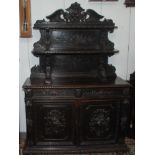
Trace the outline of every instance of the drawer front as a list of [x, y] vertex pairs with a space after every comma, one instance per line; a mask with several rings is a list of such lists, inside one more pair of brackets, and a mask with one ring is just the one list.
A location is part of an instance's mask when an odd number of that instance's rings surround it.
[[74, 115], [72, 103], [71, 101], [59, 101], [39, 100], [41, 101], [34, 100], [33, 103], [33, 119], [35, 123], [33, 127], [34, 127], [34, 135], [35, 133], [34, 140], [34, 144], [37, 145], [73, 145], [74, 141]]
[[117, 140], [119, 128], [120, 106], [120, 101], [114, 100], [96, 100], [92, 101], [85, 101], [81, 103], [80, 108], [79, 122], [80, 138], [80, 143], [81, 145], [96, 144], [108, 144], [115, 143]]
[[55, 98], [59, 97], [64, 98], [75, 98], [73, 99], [80, 98], [91, 98], [106, 97], [104, 98], [113, 97], [124, 97], [129, 95], [129, 88], [73, 88], [75, 89], [69, 88], [70, 89], [61, 88], [57, 89], [55, 88], [53, 89], [34, 89], [33, 92], [33, 97], [38, 98], [50, 97]]

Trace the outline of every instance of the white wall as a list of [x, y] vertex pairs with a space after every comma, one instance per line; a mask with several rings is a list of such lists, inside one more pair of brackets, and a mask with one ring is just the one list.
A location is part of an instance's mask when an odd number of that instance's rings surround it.
[[[120, 0], [116, 2], [88, 2], [88, 0], [45, 0], [47, 1], [39, 0], [41, 1], [35, 0], [31, 0], [31, 8], [32, 28], [36, 20], [45, 18], [46, 16], [50, 14], [54, 11], [60, 8], [64, 9], [69, 7], [71, 3], [76, 2], [74, 1], [79, 2], [84, 9], [91, 8], [95, 10], [100, 14], [101, 14], [107, 18], [111, 18], [118, 27], [113, 33], [109, 35], [109, 39], [115, 43], [115, 48], [119, 50], [120, 51], [117, 55], [110, 57], [109, 62], [115, 66], [117, 75], [123, 78], [124, 79], [129, 79], [129, 75], [134, 71], [135, 65], [135, 61], [134, 57], [135, 47], [134, 26], [135, 22], [134, 23], [135, 12], [134, 8], [126, 8], [124, 4], [124, 0]], [[32, 33], [33, 37], [31, 38], [20, 38], [20, 48], [19, 46], [20, 63], [20, 97], [19, 101], [20, 105], [20, 131], [22, 132], [26, 131], [25, 113], [24, 94], [23, 89], [22, 91], [22, 86], [26, 78], [30, 76], [30, 70], [32, 66], [39, 63], [38, 58], [34, 57], [31, 53], [33, 47], [33, 43], [39, 40], [40, 36], [39, 32], [37, 30], [33, 30]]]

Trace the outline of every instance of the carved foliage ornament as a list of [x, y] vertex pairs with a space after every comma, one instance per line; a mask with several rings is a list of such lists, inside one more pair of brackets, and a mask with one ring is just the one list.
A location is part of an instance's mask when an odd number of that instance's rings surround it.
[[[50, 20], [50, 22], [60, 22], [75, 23], [94, 22], [101, 22], [100, 20], [104, 18], [102, 17], [104, 16], [100, 15], [93, 10], [91, 9], [87, 9], [86, 11], [81, 7], [79, 3], [75, 2], [76, 3], [71, 4], [71, 6], [64, 11], [65, 10], [60, 9], [56, 11], [50, 15], [46, 17], [46, 18]], [[103, 22], [106, 24], [114, 26], [114, 22], [113, 24], [112, 20], [107, 20], [105, 18]], [[36, 24], [41, 24], [39, 23], [45, 22], [44, 18], [43, 20], [38, 20]]]

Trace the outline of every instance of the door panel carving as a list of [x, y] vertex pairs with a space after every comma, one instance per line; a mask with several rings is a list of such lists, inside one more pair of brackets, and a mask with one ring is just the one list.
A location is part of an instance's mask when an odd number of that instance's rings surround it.
[[62, 102], [53, 102], [55, 101], [49, 102], [44, 101], [39, 103], [34, 103], [34, 118], [36, 123], [35, 126], [35, 131], [37, 139], [35, 139], [36, 143], [36, 145], [48, 145], [50, 141], [53, 145], [55, 141], [55, 143], [56, 145], [64, 142], [72, 144], [73, 142], [73, 137], [74, 133], [73, 128], [74, 117], [71, 116], [75, 116], [73, 114], [73, 108], [71, 104], [72, 103], [67, 103], [66, 101]]
[[110, 143], [115, 142], [117, 138], [116, 135], [116, 134], [118, 130], [118, 126], [119, 122], [118, 123], [119, 118], [120, 104], [117, 102], [119, 101], [90, 101], [83, 103], [80, 108], [80, 124], [81, 130], [80, 128], [81, 142], [82, 144], [89, 143], [97, 143], [102, 141], [102, 143]]

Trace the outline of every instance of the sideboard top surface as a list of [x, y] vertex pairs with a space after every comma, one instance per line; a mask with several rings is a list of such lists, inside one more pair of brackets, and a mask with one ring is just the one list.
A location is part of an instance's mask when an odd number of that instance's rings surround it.
[[104, 83], [100, 83], [94, 82], [95, 83], [90, 82], [92, 83], [87, 82], [83, 83], [66, 83], [60, 82], [62, 83], [55, 81], [54, 83], [50, 84], [45, 84], [44, 81], [39, 81], [41, 80], [34, 82], [32, 82], [30, 78], [27, 78], [27, 79], [24, 84], [23, 87], [24, 89], [29, 88], [93, 88], [108, 87], [130, 87], [130, 84], [124, 80], [119, 77], [118, 76], [115, 80], [115, 81], [107, 83], [108, 82]]

